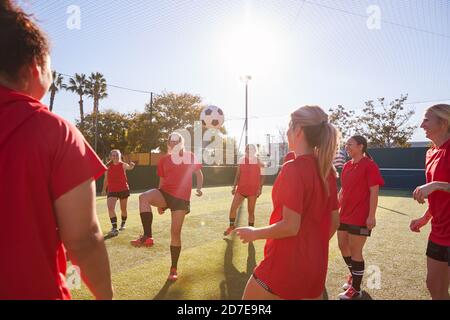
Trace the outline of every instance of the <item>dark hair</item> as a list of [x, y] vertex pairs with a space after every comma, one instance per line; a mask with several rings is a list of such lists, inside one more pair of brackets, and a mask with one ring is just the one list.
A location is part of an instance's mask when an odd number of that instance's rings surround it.
[[368, 152], [367, 150], [368, 146], [367, 140], [363, 136], [357, 135], [353, 136], [352, 135], [351, 139], [355, 140], [358, 145], [363, 145], [363, 151], [362, 149], [363, 154], [365, 154], [369, 159], [373, 159], [372, 158]]
[[49, 41], [44, 33], [33, 20], [31, 15], [28, 15], [11, 0], [0, 0], [0, 41], [2, 48], [0, 51], [0, 75], [7, 77], [9, 80], [16, 81], [20, 79], [20, 73], [23, 67], [31, 63], [35, 59], [40, 66], [45, 66], [45, 57], [50, 51]]

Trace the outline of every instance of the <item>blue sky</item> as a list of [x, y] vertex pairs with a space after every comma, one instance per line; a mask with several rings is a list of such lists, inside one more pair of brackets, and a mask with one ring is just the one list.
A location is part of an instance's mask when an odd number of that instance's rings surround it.
[[[238, 80], [242, 74], [250, 73], [253, 77], [249, 85], [249, 128], [250, 142], [264, 143], [267, 133], [278, 137], [277, 130], [287, 126], [288, 116], [294, 108], [307, 104], [318, 104], [326, 109], [341, 104], [350, 109], [360, 110], [366, 100], [384, 97], [390, 101], [404, 94], [409, 93], [409, 107], [417, 111], [410, 123], [419, 125], [424, 109], [432, 103], [422, 101], [450, 102], [450, 2], [445, 0], [343, 0], [339, 1], [319, 0], [271, 0], [235, 1], [197, 0], [189, 1], [161, 0], [109, 1], [61, 0], [53, 1], [21, 0], [21, 4], [30, 12], [34, 13], [50, 36], [53, 46], [52, 57], [54, 69], [65, 74], [101, 72], [111, 84], [158, 93], [163, 91], [186, 92], [201, 95], [206, 103], [218, 105], [224, 110], [227, 121], [225, 125], [230, 135], [240, 138], [244, 114], [244, 84]], [[121, 112], [142, 111], [150, 95], [109, 87], [109, 97], [101, 102], [101, 109], [111, 108]], [[78, 117], [77, 97], [73, 93], [63, 92], [56, 96], [55, 111], [71, 121]], [[66, 23], [69, 16], [67, 9], [72, 4], [81, 9], [81, 29], [68, 29]], [[369, 16], [367, 10], [370, 5], [376, 5], [381, 15], [380, 29], [370, 29], [367, 24]], [[412, 140], [425, 140], [423, 132], [418, 128]], [[92, 101], [87, 101], [87, 111], [92, 111]]]

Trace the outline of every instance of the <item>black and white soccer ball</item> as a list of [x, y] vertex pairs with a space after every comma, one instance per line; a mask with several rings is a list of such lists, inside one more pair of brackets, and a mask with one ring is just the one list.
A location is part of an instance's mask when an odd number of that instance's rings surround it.
[[209, 105], [203, 109], [200, 115], [200, 119], [202, 123], [203, 126], [210, 129], [215, 128], [213, 129], [218, 129], [223, 126], [224, 120], [224, 114], [222, 110], [218, 107], [217, 106]]

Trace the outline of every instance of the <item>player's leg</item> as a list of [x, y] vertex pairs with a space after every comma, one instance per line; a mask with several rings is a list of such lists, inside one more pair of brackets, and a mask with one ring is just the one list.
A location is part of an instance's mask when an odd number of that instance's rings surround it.
[[449, 290], [450, 272], [448, 252], [446, 247], [441, 246], [434, 243], [430, 241], [427, 248], [427, 277], [426, 281], [427, 287], [433, 300], [449, 300], [450, 298], [448, 290]]
[[116, 205], [118, 198], [116, 197], [108, 197], [107, 200], [107, 204], [108, 212], [112, 228], [109, 234], [110, 236], [114, 236], [118, 234], [117, 227], [117, 218], [115, 210]]
[[352, 276], [352, 286], [343, 293], [338, 296], [341, 300], [357, 299], [362, 297], [361, 286], [362, 281], [365, 268], [365, 264], [363, 256], [363, 249], [367, 239], [367, 237], [350, 233], [348, 235], [351, 254]]
[[[349, 275], [346, 282], [343, 286], [343, 290], [346, 290], [351, 286], [352, 282], [352, 261], [350, 248], [348, 232], [344, 230], [338, 230], [337, 234], [338, 244], [340, 250], [344, 261], [349, 270]], [[341, 224], [340, 229], [345, 229]]]
[[182, 227], [187, 211], [185, 210], [173, 210], [171, 216], [172, 220], [171, 227], [171, 241], [170, 245], [171, 261], [171, 266], [169, 276], [169, 280], [176, 281], [178, 277], [177, 270], [178, 262], [181, 251], [181, 237]]
[[242, 300], [281, 300], [278, 296], [270, 292], [270, 288], [267, 287], [261, 280], [257, 281], [253, 275], [252, 275], [248, 281], [245, 289], [243, 295]]
[[123, 231], [124, 229], [125, 231], [125, 226], [128, 214], [127, 211], [128, 196], [124, 198], [120, 199], [121, 218], [121, 226], [119, 230]]
[[255, 210], [257, 198], [256, 196], [248, 196], [247, 200], [248, 212], [248, 222], [249, 226], [254, 226], [255, 220]]
[[245, 198], [245, 197], [240, 194], [241, 193], [236, 192], [233, 198], [229, 214], [229, 226], [225, 231], [223, 236], [227, 236], [235, 229], [236, 225], [237, 210], [238, 210]]
[[131, 241], [131, 244], [135, 246], [149, 246], [153, 245], [152, 230], [153, 215], [152, 211], [151, 206], [160, 207], [167, 207], [166, 201], [164, 197], [161, 192], [157, 189], [152, 189], [143, 193], [139, 197], [139, 207], [142, 226], [143, 226], [144, 234], [143, 236], [135, 240]]

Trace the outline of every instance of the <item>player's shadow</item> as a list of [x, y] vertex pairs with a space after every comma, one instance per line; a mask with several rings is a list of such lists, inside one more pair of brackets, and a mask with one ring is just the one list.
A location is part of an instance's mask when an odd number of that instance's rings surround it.
[[221, 300], [239, 300], [241, 299], [246, 285], [248, 280], [252, 274], [253, 270], [256, 266], [256, 254], [254, 244], [249, 242], [248, 246], [247, 267], [245, 272], [240, 272], [233, 264], [233, 251], [234, 239], [232, 240], [226, 240], [227, 244], [224, 256], [224, 273], [225, 279], [220, 284]]
[[169, 291], [170, 286], [174, 283], [174, 282], [167, 280], [166, 281], [164, 285], [160, 290], [156, 296], [152, 299], [157, 300], [163, 300], [167, 298], [167, 295]]

